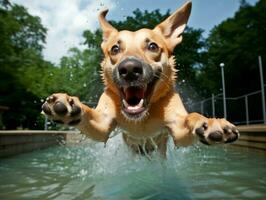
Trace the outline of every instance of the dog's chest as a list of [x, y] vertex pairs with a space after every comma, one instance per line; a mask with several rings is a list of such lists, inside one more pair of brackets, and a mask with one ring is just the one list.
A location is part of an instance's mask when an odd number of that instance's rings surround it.
[[157, 136], [166, 130], [162, 123], [156, 120], [147, 120], [149, 121], [139, 122], [129, 122], [122, 121], [118, 122], [118, 126], [122, 129], [124, 133], [130, 136], [138, 138], [149, 137], [153, 137]]

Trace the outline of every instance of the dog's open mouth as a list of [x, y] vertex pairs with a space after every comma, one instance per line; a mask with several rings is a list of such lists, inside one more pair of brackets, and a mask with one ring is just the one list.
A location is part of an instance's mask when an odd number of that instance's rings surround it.
[[131, 115], [134, 115], [142, 113], [146, 108], [145, 107], [147, 99], [146, 100], [147, 94], [146, 87], [130, 86], [132, 87], [123, 87], [122, 90], [122, 96], [123, 110], [127, 113]]
[[143, 117], [148, 109], [149, 103], [155, 84], [156, 80], [154, 79], [153, 81], [143, 86], [125, 86], [121, 87], [122, 101], [122, 109], [123, 111], [128, 117], [139, 118]]

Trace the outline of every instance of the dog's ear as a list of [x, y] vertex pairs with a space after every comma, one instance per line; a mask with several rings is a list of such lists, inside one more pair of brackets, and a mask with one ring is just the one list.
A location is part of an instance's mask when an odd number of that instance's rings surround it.
[[102, 29], [103, 33], [103, 41], [106, 41], [112, 32], [115, 32], [113, 31], [117, 32], [117, 31], [105, 18], [106, 14], [108, 13], [108, 9], [105, 9], [100, 12], [98, 17], [100, 25]]
[[169, 50], [173, 52], [174, 47], [182, 41], [182, 37], [181, 35], [185, 28], [191, 11], [192, 6], [192, 2], [190, 1], [185, 4], [179, 9], [177, 10], [165, 20], [155, 27], [154, 31], [158, 31], [165, 37]]

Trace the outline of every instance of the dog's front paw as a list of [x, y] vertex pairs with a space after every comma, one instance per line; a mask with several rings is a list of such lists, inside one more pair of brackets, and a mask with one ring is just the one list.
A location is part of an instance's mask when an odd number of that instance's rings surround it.
[[239, 132], [233, 124], [224, 119], [207, 119], [207, 121], [202, 121], [204, 122], [199, 123], [198, 122], [199, 126], [195, 128], [195, 132], [201, 142], [208, 145], [222, 143], [231, 143], [237, 140], [240, 136]]
[[43, 112], [48, 116], [49, 120], [50, 119], [57, 123], [72, 125], [76, 125], [80, 123], [82, 114], [83, 114], [82, 109], [82, 105], [78, 98], [76, 97], [68, 96], [67, 94], [61, 93], [57, 93], [48, 97], [42, 107]]

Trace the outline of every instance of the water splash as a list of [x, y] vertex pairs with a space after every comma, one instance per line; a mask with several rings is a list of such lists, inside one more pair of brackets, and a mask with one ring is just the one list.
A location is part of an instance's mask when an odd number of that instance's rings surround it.
[[[265, 199], [266, 179], [261, 174], [266, 174], [265, 167], [266, 162], [264, 157], [246, 152], [228, 150], [222, 146], [216, 147], [206, 147], [202, 145], [197, 145], [187, 148], [176, 148], [170, 139], [168, 144], [167, 159], [164, 159], [155, 152], [150, 155], [150, 159], [144, 156], [140, 156], [132, 153], [130, 149], [124, 144], [121, 134], [118, 132], [108, 142], [104, 149], [104, 144], [92, 142], [91, 140], [82, 140], [78, 145], [57, 147], [18, 156], [10, 159], [2, 160], [0, 164], [0, 176], [2, 188], [0, 184], [0, 193], [1, 199], [24, 199], [28, 198], [43, 199], [102, 199], [115, 200], [119, 199], [128, 200], [142, 200], [147, 199], [151, 200], [162, 199], [168, 200], [205, 199], [212, 199], [216, 198], [225, 199], [249, 199], [251, 194], [256, 194], [257, 199]], [[253, 167], [254, 163], [256, 163], [256, 168]], [[151, 142], [149, 137], [147, 141]]]

